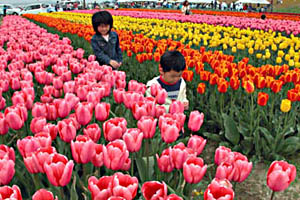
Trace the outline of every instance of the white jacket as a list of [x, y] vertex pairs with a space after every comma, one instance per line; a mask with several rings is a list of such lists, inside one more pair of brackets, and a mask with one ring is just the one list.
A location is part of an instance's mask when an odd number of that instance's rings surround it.
[[[176, 100], [178, 101], [185, 102], [189, 102], [186, 95], [186, 84], [183, 78], [181, 78], [181, 82], [178, 96]], [[147, 97], [152, 95], [150, 89], [151, 85], [155, 84], [159, 84], [160, 85], [158, 81], [156, 80], [158, 80], [160, 76], [158, 76], [147, 82], [146, 87], [147, 85], [146, 95]], [[171, 100], [168, 96], [164, 105], [164, 108], [165, 106], [167, 112], [169, 111], [169, 107], [172, 102], [172, 98]]]

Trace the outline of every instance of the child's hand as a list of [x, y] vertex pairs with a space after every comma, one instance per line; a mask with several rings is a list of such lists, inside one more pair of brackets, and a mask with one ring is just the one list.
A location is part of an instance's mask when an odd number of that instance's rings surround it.
[[189, 102], [183, 102], [184, 106], [184, 109], [187, 110], [189, 109]]
[[116, 61], [115, 60], [111, 60], [109, 64], [114, 68], [116, 69], [119, 68], [120, 64]]

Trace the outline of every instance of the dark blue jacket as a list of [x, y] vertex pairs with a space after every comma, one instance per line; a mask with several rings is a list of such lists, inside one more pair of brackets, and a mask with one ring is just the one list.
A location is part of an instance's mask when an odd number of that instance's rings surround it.
[[115, 60], [118, 62], [122, 62], [122, 52], [119, 45], [119, 40], [118, 36], [116, 32], [111, 31], [109, 34], [109, 38], [107, 42], [101, 35], [97, 34], [93, 35], [91, 42], [92, 47], [97, 60], [98, 61], [100, 65], [109, 65], [110, 60]]

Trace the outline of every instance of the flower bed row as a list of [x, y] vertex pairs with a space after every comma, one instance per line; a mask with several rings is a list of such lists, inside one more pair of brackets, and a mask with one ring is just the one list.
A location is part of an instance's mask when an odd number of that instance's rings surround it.
[[[139, 19], [131, 17], [125, 17], [115, 16], [115, 21], [114, 25], [117, 30], [125, 30], [132, 31], [136, 33], [141, 33], [147, 37], [156, 39], [165, 38], [172, 38], [195, 48], [199, 48], [199, 46], [205, 46], [215, 50], [221, 50], [226, 54], [232, 54], [241, 59], [244, 57], [249, 57], [251, 65], [274, 64], [281, 64], [285, 63], [293, 66], [300, 67], [299, 56], [300, 58], [300, 42], [299, 37], [292, 36], [291, 38], [282, 36], [280, 32], [277, 36], [275, 32], [267, 32], [255, 30], [241, 30], [237, 28], [215, 26], [204, 24], [199, 24], [181, 23], [168, 20], [163, 20], [153, 19], [149, 20], [145, 19]], [[85, 14], [61, 13], [54, 14], [46, 14], [43, 16], [49, 16], [69, 20], [74, 23], [74, 29], [70, 32], [75, 33], [78, 26], [77, 32], [86, 32], [82, 35], [88, 40], [92, 37], [93, 31], [90, 19], [91, 15]], [[83, 31], [80, 26], [85, 25], [83, 24], [89, 25]], [[59, 29], [69, 27], [59, 27]], [[47, 22], [47, 19], [42, 20]], [[61, 22], [56, 24], [61, 24]]]
[[[203, 23], [216, 26], [217, 25], [228, 27], [233, 26], [237, 28], [244, 29], [255, 29], [267, 31], [271, 30], [272, 31], [278, 31], [296, 35], [300, 34], [300, 29], [299, 27], [300, 21], [286, 20], [279, 20], [267, 19], [263, 20], [258, 18], [238, 17], [227, 15], [221, 15], [223, 16], [215, 15], [194, 15], [192, 17], [178, 13], [172, 13], [148, 12], [133, 11], [115, 10], [110, 10], [111, 14], [115, 16], [128, 16], [136, 18], [157, 19], [173, 20], [181, 22]], [[79, 10], [71, 12], [78, 13], [93, 13], [99, 10]], [[285, 26], [288, 22], [289, 26]]]

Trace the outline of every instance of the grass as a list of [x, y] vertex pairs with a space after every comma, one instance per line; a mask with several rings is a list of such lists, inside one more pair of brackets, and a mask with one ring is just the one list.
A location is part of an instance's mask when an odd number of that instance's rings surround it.
[[288, 8], [276, 8], [272, 11], [276, 12], [289, 13], [300, 13], [300, 7], [298, 6], [294, 7]]

